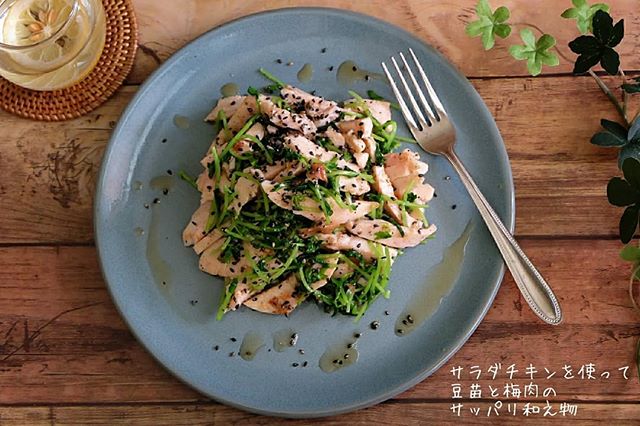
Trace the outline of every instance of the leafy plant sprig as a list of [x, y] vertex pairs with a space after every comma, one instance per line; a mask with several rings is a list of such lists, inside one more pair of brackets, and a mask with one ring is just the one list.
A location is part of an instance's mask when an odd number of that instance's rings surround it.
[[[631, 241], [638, 230], [640, 219], [640, 110], [630, 120], [627, 109], [629, 96], [640, 93], [640, 76], [628, 80], [620, 65], [620, 56], [616, 49], [624, 39], [624, 20], [620, 20], [614, 24], [609, 5], [602, 3], [588, 4], [587, 0], [572, 0], [573, 7], [562, 12], [562, 18], [575, 20], [580, 35], [568, 44], [569, 49], [578, 56], [572, 61], [558, 49], [555, 38], [533, 25], [525, 25], [519, 33], [524, 45], [513, 44], [508, 51], [515, 60], [526, 60], [529, 73], [534, 76], [541, 74], [543, 65], [552, 67], [560, 64], [559, 56], [567, 62], [573, 62], [573, 74], [589, 74], [614, 106], [621, 118], [621, 122], [602, 119], [601, 124], [603, 130], [593, 135], [590, 142], [596, 146], [619, 149], [618, 166], [622, 171], [624, 178], [614, 177], [607, 184], [607, 196], [610, 203], [624, 208], [619, 225], [620, 240], [626, 245]], [[489, 50], [495, 46], [495, 36], [507, 39], [511, 33], [510, 12], [504, 5], [492, 12], [488, 0], [479, 0], [476, 9], [477, 20], [467, 24], [466, 31], [471, 37], [481, 36], [484, 49]], [[628, 245], [621, 250], [621, 258], [634, 264], [629, 290], [633, 306], [640, 314], [640, 309], [633, 296], [633, 283], [640, 281], [640, 247]], [[599, 64], [608, 75], [618, 75], [622, 82], [613, 90], [593, 70]], [[640, 339], [636, 349], [636, 360], [640, 379]], [[542, 34], [537, 40], [532, 29]], [[620, 89], [621, 99], [615, 93], [615, 89]]]

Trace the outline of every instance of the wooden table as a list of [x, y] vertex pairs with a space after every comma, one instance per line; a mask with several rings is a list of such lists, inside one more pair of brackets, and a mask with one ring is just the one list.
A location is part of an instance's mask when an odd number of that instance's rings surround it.
[[[608, 205], [604, 191], [609, 178], [617, 174], [615, 152], [588, 144], [602, 117], [616, 119], [614, 110], [590, 78], [572, 76], [567, 62], [538, 78], [527, 77], [524, 65], [509, 59], [505, 42], [499, 41], [495, 50], [484, 54], [478, 39], [467, 39], [463, 28], [473, 15], [474, 0], [328, 1], [175, 1], [135, 0], [142, 38], [135, 67], [126, 84], [108, 103], [89, 115], [73, 121], [49, 124], [24, 120], [0, 112], [0, 424], [69, 424], [133, 422], [154, 425], [248, 422], [269, 423], [272, 419], [253, 415], [212, 402], [172, 377], [137, 343], [114, 308], [99, 272], [92, 230], [92, 194], [103, 150], [117, 119], [142, 82], [168, 56], [197, 35], [224, 22], [257, 11], [300, 4], [342, 7], [373, 15], [410, 30], [445, 54], [469, 77], [491, 110], [503, 135], [514, 172], [517, 203], [517, 235], [526, 251], [552, 284], [565, 309], [565, 322], [556, 328], [541, 324], [529, 310], [508, 275], [491, 310], [469, 342], [438, 372], [414, 388], [378, 406], [327, 420], [335, 425], [372, 422], [393, 423], [528, 421], [539, 424], [543, 415], [524, 417], [521, 411], [527, 401], [544, 406], [547, 399], [557, 408], [562, 401], [578, 404], [578, 415], [564, 418], [593, 424], [610, 419], [613, 424], [640, 424], [640, 388], [633, 358], [634, 347], [640, 335], [640, 319], [632, 310], [627, 293], [629, 269], [618, 257], [617, 223], [621, 211]], [[508, 0], [513, 15], [557, 34], [561, 50], [570, 55], [566, 43], [577, 33], [572, 26], [558, 17], [569, 1], [532, 2]], [[523, 386], [529, 382], [524, 373], [530, 362], [537, 368], [539, 389], [553, 387], [558, 396], [503, 398], [501, 417], [487, 417], [487, 408], [495, 404], [487, 386], [498, 387], [502, 396], [507, 366], [515, 363], [520, 371], [513, 380]], [[612, 0], [614, 16], [626, 18], [626, 37], [621, 49], [627, 70], [640, 70], [640, 14], [636, 0]], [[580, 379], [579, 367], [594, 362], [596, 380]], [[476, 382], [485, 391], [481, 400], [469, 399], [469, 387]], [[502, 363], [502, 374], [493, 382], [486, 371], [494, 363]], [[453, 383], [463, 385], [463, 400], [452, 400]], [[453, 402], [465, 404], [460, 418], [450, 410]], [[483, 369], [478, 381], [468, 373], [475, 364]], [[563, 365], [572, 365], [574, 379], [564, 379]], [[459, 381], [449, 371], [457, 365], [465, 368]], [[518, 415], [509, 417], [507, 403], [518, 403]], [[475, 404], [483, 408], [477, 417], [468, 409]], [[630, 365], [627, 381], [618, 368]], [[605, 369], [611, 377], [600, 376]]]

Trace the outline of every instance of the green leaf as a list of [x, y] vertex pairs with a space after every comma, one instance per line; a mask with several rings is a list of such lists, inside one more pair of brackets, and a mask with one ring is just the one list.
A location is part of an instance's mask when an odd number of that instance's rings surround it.
[[628, 131], [626, 127], [616, 122], [605, 119], [601, 119], [601, 126], [606, 130], [614, 135], [620, 139], [627, 141]]
[[589, 6], [586, 0], [582, 0], [573, 2], [574, 7], [566, 10], [560, 15], [566, 19], [575, 19], [579, 30], [580, 30], [581, 34], [586, 34], [592, 30], [592, 21], [595, 14], [598, 10], [609, 12], [609, 6], [603, 3], [599, 3]]
[[556, 45], [556, 39], [552, 36], [548, 34], [543, 34], [538, 40], [535, 44], [536, 50], [539, 51], [543, 51], [547, 50]]
[[608, 74], [612, 75], [616, 75], [618, 72], [620, 61], [619, 56], [617, 52], [611, 48], [606, 48], [601, 56], [600, 63], [603, 68]]
[[517, 45], [512, 45], [514, 46], [510, 46], [509, 51], [512, 56], [513, 57], [517, 60], [523, 60], [528, 59], [528, 58], [532, 52], [528, 51], [525, 46]]
[[482, 35], [482, 43], [485, 50], [490, 50], [495, 44], [495, 38], [492, 31], [484, 31]]
[[520, 33], [522, 41], [524, 42], [525, 46], [534, 50], [535, 50], [536, 44], [535, 36], [531, 30], [527, 28], [525, 28]]
[[536, 76], [540, 74], [542, 69], [542, 62], [539, 57], [540, 56], [533, 55], [535, 56], [530, 57], [527, 63], [527, 67], [529, 72], [532, 76]]
[[603, 42], [609, 41], [613, 30], [613, 20], [611, 16], [607, 13], [602, 11], [598, 11], [594, 14], [593, 21], [593, 35], [599, 40]]
[[579, 16], [578, 11], [576, 8], [569, 8], [571, 9], [566, 9], [560, 16], [566, 19], [574, 19], [578, 17]]
[[619, 230], [620, 234], [620, 238], [623, 243], [628, 243], [633, 237], [636, 231], [638, 224], [640, 209], [637, 205], [626, 207], [620, 220]]
[[531, 29], [523, 29], [520, 34], [525, 45], [514, 45], [509, 48], [510, 54], [517, 60], [527, 60], [527, 67], [531, 75], [535, 76], [540, 74], [542, 70], [542, 65], [555, 66], [559, 65], [559, 59], [555, 53], [548, 50], [555, 46], [556, 42], [555, 38], [548, 34], [543, 34], [537, 41]]
[[624, 177], [628, 184], [630, 184], [636, 191], [640, 191], [640, 162], [633, 158], [626, 158], [623, 163], [622, 169]]
[[640, 194], [627, 182], [621, 178], [615, 177], [608, 182], [607, 189], [607, 197], [610, 204], [621, 207], [628, 206], [637, 202], [640, 201]]
[[573, 74], [581, 74], [585, 73], [594, 66], [600, 61], [600, 54], [589, 55], [583, 54], [577, 58], [575, 65], [574, 63], [574, 67]]
[[504, 38], [509, 36], [511, 32], [511, 27], [505, 23], [510, 17], [509, 9], [503, 6], [498, 8], [493, 13], [487, 0], [479, 0], [476, 6], [476, 10], [477, 20], [469, 23], [465, 29], [466, 34], [472, 37], [480, 37], [485, 50], [491, 49], [495, 44], [495, 35]]
[[640, 161], [640, 142], [636, 141], [632, 141], [623, 147], [620, 152], [618, 156], [618, 165], [621, 170], [624, 161], [628, 158], [634, 158]]
[[538, 53], [538, 57], [540, 57], [543, 64], [549, 66], [558, 66], [560, 62], [559, 58], [555, 53], [551, 52], [542, 52]]
[[627, 245], [621, 250], [620, 255], [621, 258], [626, 261], [635, 262], [640, 261], [640, 248], [635, 246], [629, 245]]
[[483, 22], [479, 21], [475, 21], [468, 24], [465, 29], [467, 35], [474, 37], [481, 35], [486, 27], [486, 26]]
[[629, 94], [631, 94], [640, 93], [640, 83], [631, 84], [627, 83], [621, 86], [624, 91]]
[[601, 48], [601, 44], [594, 36], [580, 36], [575, 39], [569, 43], [570, 49], [575, 53], [580, 54], [598, 53]]
[[630, 141], [637, 141], [640, 137], [640, 116], [635, 119], [630, 128], [628, 132], [628, 136], [627, 136]]
[[505, 38], [509, 36], [511, 32], [511, 28], [509, 25], [503, 24], [498, 24], [494, 26], [494, 34], [504, 39]]
[[502, 23], [508, 20], [510, 16], [510, 12], [508, 8], [504, 6], [500, 6], [493, 14], [494, 22], [501, 23]]
[[478, 16], [483, 16], [492, 15], [491, 9], [488, 0], [479, 0], [477, 5], [476, 8], [476, 12]]
[[614, 135], [608, 132], [599, 132], [594, 135], [591, 139], [592, 144], [604, 147], [621, 147], [625, 146], [628, 142], [625, 138], [621, 139]]
[[617, 46], [622, 40], [624, 36], [624, 20], [621, 20], [614, 26], [608, 41], [606, 45], [612, 48]]

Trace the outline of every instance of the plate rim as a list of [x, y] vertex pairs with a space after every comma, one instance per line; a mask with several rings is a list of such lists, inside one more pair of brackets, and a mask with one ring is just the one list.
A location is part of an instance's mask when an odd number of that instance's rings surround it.
[[487, 115], [494, 124], [499, 138], [501, 151], [500, 156], [506, 165], [507, 184], [504, 189], [508, 198], [506, 206], [507, 212], [504, 222], [508, 230], [514, 234], [516, 209], [515, 202], [515, 190], [511, 165], [506, 146], [493, 116], [475, 88], [464, 74], [442, 53], [417, 35], [394, 24], [370, 15], [338, 8], [324, 7], [302, 7], [278, 8], [245, 15], [223, 23], [210, 29], [193, 39], [177, 50], [164, 62], [146, 78], [121, 114], [105, 148], [94, 192], [93, 217], [94, 242], [101, 274], [111, 299], [118, 313], [136, 340], [157, 363], [174, 377], [191, 388], [215, 401], [244, 411], [267, 416], [289, 418], [315, 418], [339, 415], [355, 411], [384, 402], [417, 385], [439, 369], [455, 355], [476, 330], [493, 304], [496, 296], [503, 282], [506, 268], [504, 262], [500, 266], [496, 281], [484, 307], [475, 322], [471, 325], [457, 344], [452, 347], [448, 354], [432, 367], [424, 370], [411, 379], [380, 394], [375, 398], [345, 406], [338, 409], [329, 409], [321, 411], [296, 411], [276, 412], [238, 403], [194, 384], [177, 369], [164, 363], [145, 343], [142, 337], [133, 326], [121, 308], [115, 293], [107, 278], [107, 273], [102, 260], [101, 239], [99, 229], [104, 211], [103, 189], [107, 173], [105, 164], [114, 152], [115, 141], [123, 130], [123, 118], [129, 116], [149, 88], [162, 73], [180, 59], [180, 54], [201, 39], [234, 26], [272, 15], [303, 13], [311, 15], [339, 15], [377, 26], [390, 27], [406, 36], [416, 40], [442, 58], [452, 70], [469, 83], [487, 109]]

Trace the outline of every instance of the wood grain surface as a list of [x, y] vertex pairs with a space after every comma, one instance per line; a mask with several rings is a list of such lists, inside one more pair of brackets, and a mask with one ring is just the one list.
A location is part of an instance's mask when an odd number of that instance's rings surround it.
[[[451, 412], [451, 383], [460, 382], [467, 393], [471, 384], [504, 386], [505, 380], [493, 382], [487, 375], [477, 380], [467, 374], [469, 367], [516, 364], [522, 372], [530, 362], [539, 369], [538, 384], [556, 389], [557, 397], [528, 397], [509, 401], [520, 404], [568, 401], [579, 405], [577, 416], [564, 418], [580, 424], [638, 424], [640, 417], [640, 386], [632, 355], [640, 333], [640, 319], [633, 311], [627, 293], [629, 267], [618, 258], [617, 223], [621, 211], [608, 205], [604, 191], [609, 178], [617, 174], [615, 152], [588, 144], [601, 118], [617, 118], [612, 107], [590, 78], [570, 76], [571, 64], [566, 62], [539, 78], [526, 77], [526, 67], [507, 58], [507, 41], [498, 41], [495, 51], [483, 53], [479, 40], [466, 38], [463, 25], [471, 19], [475, 0], [324, 1], [274, 0], [157, 2], [152, 0], [133, 0], [140, 23], [141, 48], [127, 85], [102, 107], [85, 117], [62, 123], [38, 123], [0, 113], [0, 425], [177, 424], [272, 424], [275, 419], [253, 415], [209, 401], [170, 375], [137, 343], [113, 306], [101, 276], [93, 243], [92, 220], [93, 190], [104, 147], [122, 111], [147, 76], [181, 46], [212, 27], [251, 13], [296, 5], [337, 7], [366, 13], [405, 28], [439, 49], [469, 77], [496, 119], [511, 159], [516, 189], [516, 231], [526, 251], [554, 287], [565, 311], [565, 322], [554, 329], [541, 324], [529, 310], [508, 273], [491, 310], [467, 344], [433, 376], [394, 399], [355, 413], [312, 422], [331, 424], [427, 424], [496, 422], [485, 414], [493, 399], [471, 400], [467, 394], [461, 401], [468, 407], [478, 404], [484, 410], [477, 418], [467, 411], [460, 419]], [[571, 2], [506, 0], [515, 22], [534, 24], [557, 36], [562, 53], [570, 55], [566, 44], [578, 31], [558, 16]], [[640, 15], [636, 0], [612, 0], [613, 16], [626, 19], [626, 36], [621, 49], [624, 67], [632, 75], [640, 66]], [[609, 370], [610, 378], [564, 380], [562, 366], [571, 365], [575, 376], [582, 365], [595, 363], [598, 373]], [[500, 424], [540, 423], [541, 417], [508, 416], [502, 412]], [[462, 365], [466, 372], [455, 382], [450, 369]], [[630, 366], [627, 380], [617, 368]], [[528, 381], [521, 375], [514, 382], [524, 386]], [[557, 373], [547, 380], [544, 367]], [[276, 423], [313, 423], [280, 420]]]

